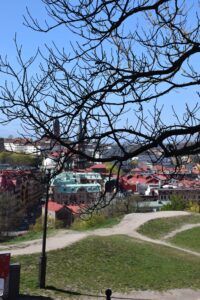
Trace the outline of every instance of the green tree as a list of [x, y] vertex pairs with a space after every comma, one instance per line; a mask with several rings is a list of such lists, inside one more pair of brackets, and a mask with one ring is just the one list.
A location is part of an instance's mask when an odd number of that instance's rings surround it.
[[121, 169], [120, 171], [118, 165], [113, 166], [113, 163], [106, 162], [105, 165], [107, 170], [113, 174], [117, 175], [119, 173], [121, 176], [123, 172], [122, 171]]
[[185, 200], [181, 197], [183, 196], [177, 195], [172, 195], [170, 198], [170, 203], [167, 204], [162, 207], [162, 210], [171, 210], [180, 211], [185, 210], [187, 209], [189, 205], [188, 201]]
[[11, 153], [4, 151], [2, 152], [0, 152], [0, 163], [5, 164], [6, 163], [10, 163], [11, 159], [10, 161]]
[[0, 152], [0, 163], [6, 163], [10, 164], [14, 166], [37, 166], [39, 161], [39, 158], [31, 155], [32, 154], [16, 153], [12, 152], [8, 152], [4, 151], [5, 152]]

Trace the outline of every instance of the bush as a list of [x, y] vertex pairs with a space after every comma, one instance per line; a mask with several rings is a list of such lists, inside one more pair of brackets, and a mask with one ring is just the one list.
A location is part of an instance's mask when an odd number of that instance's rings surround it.
[[18, 166], [37, 166], [39, 163], [39, 158], [34, 156], [30, 154], [18, 153], [4, 151], [0, 153], [0, 163], [7, 163], [11, 165]]
[[93, 215], [85, 219], [75, 219], [74, 223], [72, 224], [71, 228], [75, 230], [87, 230], [97, 228], [104, 224], [106, 221], [108, 217], [102, 213], [94, 213]]
[[66, 225], [64, 221], [62, 220], [56, 220], [54, 223], [53, 228], [58, 229], [66, 228]]
[[[48, 216], [47, 225], [48, 223], [48, 228], [51, 229], [58, 229], [66, 227], [65, 223], [63, 222], [65, 221], [60, 220], [56, 220], [56, 222], [53, 218], [49, 218]], [[43, 218], [41, 215], [36, 221], [36, 223], [30, 227], [30, 231], [37, 232], [42, 232], [43, 228]]]
[[43, 229], [43, 222], [42, 217], [41, 215], [38, 219], [37, 217], [36, 223], [34, 225], [30, 226], [30, 231], [37, 232], [41, 232]]
[[126, 214], [137, 212], [139, 202], [143, 200], [142, 199], [140, 195], [136, 195], [132, 194], [122, 198], [121, 200], [117, 200], [116, 202], [111, 202], [109, 206], [105, 209], [109, 216], [120, 216]]
[[188, 211], [198, 213], [200, 212], [200, 206], [197, 202], [189, 201], [189, 206]]
[[172, 195], [170, 199], [170, 203], [167, 204], [162, 207], [163, 212], [164, 211], [171, 210], [180, 211], [185, 210], [189, 207], [189, 203], [182, 198], [181, 196], [177, 195]]

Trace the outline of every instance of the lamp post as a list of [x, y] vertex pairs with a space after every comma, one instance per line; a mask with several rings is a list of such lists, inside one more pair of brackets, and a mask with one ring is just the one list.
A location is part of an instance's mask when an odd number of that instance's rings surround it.
[[50, 170], [47, 170], [46, 179], [46, 194], [45, 209], [44, 214], [43, 231], [42, 248], [42, 252], [40, 257], [39, 270], [39, 287], [41, 288], [45, 288], [46, 270], [46, 258], [47, 260], [46, 253], [46, 244], [47, 228], [47, 224], [48, 208], [49, 192], [50, 174]]

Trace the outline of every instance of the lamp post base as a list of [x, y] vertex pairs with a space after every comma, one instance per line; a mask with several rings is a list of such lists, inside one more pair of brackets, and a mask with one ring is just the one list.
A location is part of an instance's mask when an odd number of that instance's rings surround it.
[[46, 271], [46, 256], [42, 256], [40, 257], [39, 268], [39, 287], [44, 289], [45, 287]]

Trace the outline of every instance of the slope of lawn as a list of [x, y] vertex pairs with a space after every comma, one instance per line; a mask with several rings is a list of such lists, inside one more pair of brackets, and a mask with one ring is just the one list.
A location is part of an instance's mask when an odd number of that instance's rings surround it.
[[[199, 288], [200, 282], [200, 258], [179, 251], [168, 247], [141, 242], [125, 236], [112, 236], [108, 237], [90, 237], [62, 250], [53, 251], [48, 253], [47, 258], [47, 286], [49, 287], [45, 292], [46, 296], [55, 295], [55, 289], [59, 295], [62, 294], [63, 299], [71, 294], [82, 293], [86, 292], [96, 294], [103, 292], [106, 288], [110, 287], [116, 292], [130, 291], [136, 289], [144, 290], [148, 289], [153, 290], [165, 290], [175, 288]], [[42, 291], [38, 289], [38, 269], [39, 255], [31, 255], [29, 256], [20, 256], [13, 259], [21, 264], [21, 294], [28, 294], [41, 295]], [[62, 299], [58, 297], [52, 299]]]
[[119, 224], [122, 219], [124, 215], [120, 214], [122, 215], [117, 216], [109, 217], [103, 214], [93, 214], [91, 217], [85, 220], [80, 218], [75, 220], [70, 229], [75, 230], [82, 231], [99, 229], [100, 228], [109, 228], [114, 226], [115, 225]]
[[186, 248], [197, 252], [200, 252], [200, 227], [197, 227], [178, 233], [173, 237], [167, 240], [171, 243], [176, 245], [180, 247]]
[[[1, 245], [8, 245], [15, 244], [19, 243], [33, 240], [37, 239], [41, 239], [43, 234], [43, 232], [41, 231], [30, 231], [32, 230], [28, 231], [25, 234], [14, 237], [8, 237], [2, 242], [0, 242], [0, 247], [1, 249]], [[61, 230], [59, 229], [48, 229], [47, 235], [50, 237], [55, 235]]]
[[[93, 217], [88, 219], [88, 220], [79, 219], [75, 220], [75, 221], [70, 228], [62, 229], [60, 229], [48, 228], [47, 234], [49, 237], [57, 234], [62, 231], [70, 229], [73, 230], [82, 231], [93, 230], [101, 228], [108, 228], [112, 227], [117, 224], [122, 220], [123, 216], [123, 215], [112, 217], [107, 217], [103, 215], [99, 215], [99, 216], [94, 215]], [[25, 233], [25, 234], [14, 237], [10, 237], [4, 238], [4, 241], [0, 241], [0, 248], [1, 250], [1, 245], [5, 246], [6, 245], [16, 244], [19, 243], [33, 240], [42, 238], [43, 232], [42, 230], [34, 231], [35, 230], [30, 230]]]
[[179, 228], [186, 224], [193, 224], [200, 223], [200, 214], [189, 214], [191, 215], [180, 216], [174, 217], [162, 218], [151, 220], [145, 223], [141, 226], [139, 227], [138, 232], [151, 238], [155, 239], [159, 239], [163, 237], [170, 232]]

